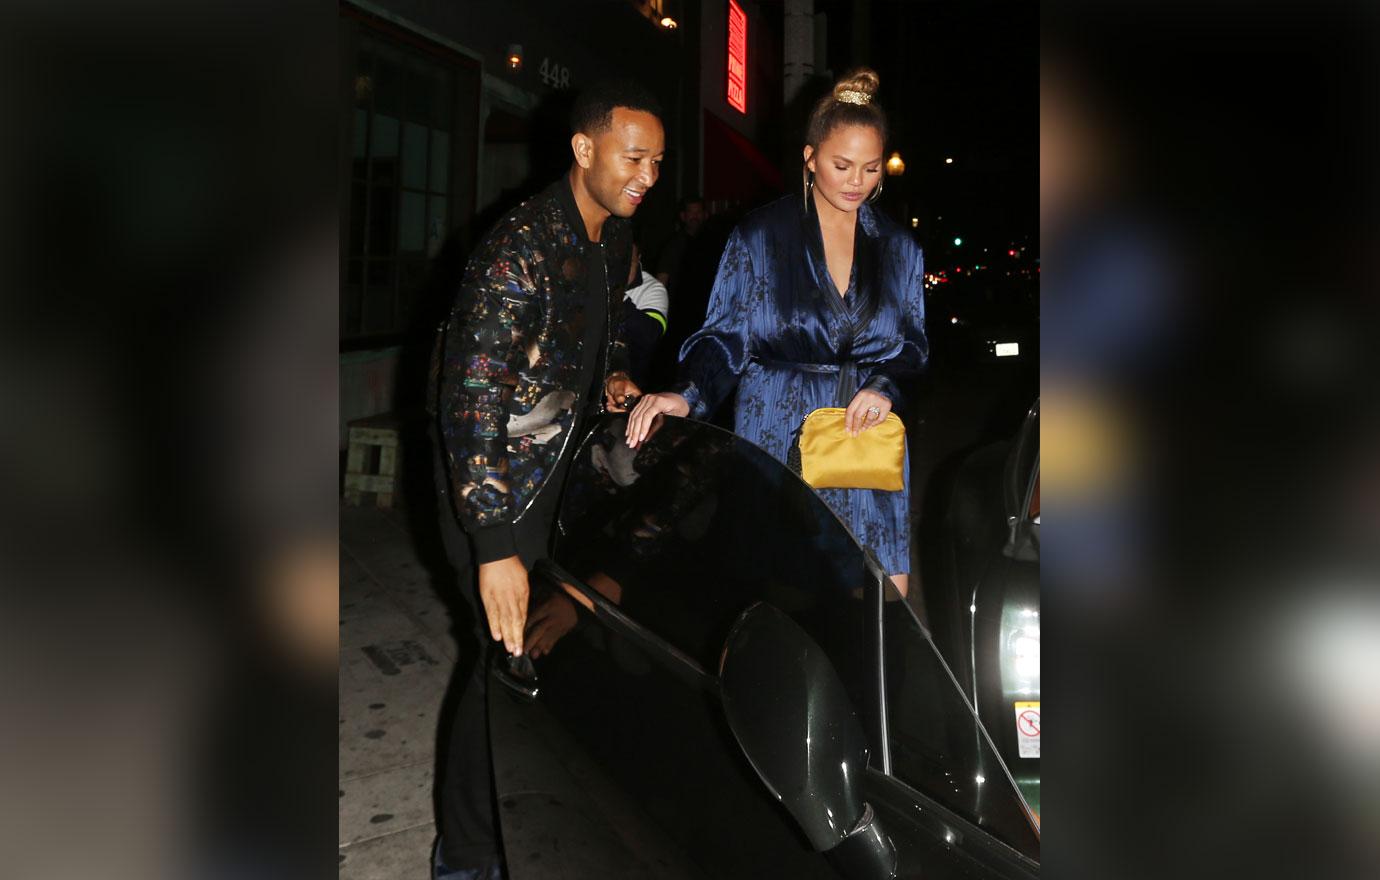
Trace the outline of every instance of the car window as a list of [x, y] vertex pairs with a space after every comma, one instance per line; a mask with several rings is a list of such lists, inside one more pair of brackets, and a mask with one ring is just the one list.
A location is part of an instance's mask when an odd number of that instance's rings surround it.
[[[1032, 858], [1038, 858], [1038, 841], [1014, 786], [931, 640], [903, 600], [884, 603], [885, 688], [883, 692], [875, 605], [865, 601], [873, 570], [852, 535], [808, 485], [757, 446], [711, 426], [685, 419], [670, 419], [637, 451], [622, 443], [625, 419], [616, 417], [599, 422], [576, 454], [564, 492], [554, 555], [557, 564], [617, 604], [625, 615], [691, 658], [713, 676], [726, 635], [739, 614], [755, 601], [768, 602], [791, 616], [828, 654], [873, 744], [872, 764], [880, 768], [883, 747], [889, 747], [893, 775]], [[889, 715], [890, 735], [881, 741], [882, 709]]]
[[1005, 503], [1007, 517], [1016, 516], [1033, 521], [1038, 512], [1031, 513], [1028, 503], [1033, 482], [1037, 478], [1039, 458], [1039, 400], [1037, 399], [1029, 410], [1015, 438], [1006, 464], [1004, 477], [1006, 498]]
[[928, 633], [915, 614], [888, 583], [889, 600], [884, 606], [884, 628], [886, 647], [888, 733], [893, 774], [1032, 859], [1039, 861], [1039, 838], [1027, 808], [1007, 768], [961, 692]]
[[554, 559], [561, 567], [616, 602], [623, 613], [688, 656], [713, 676], [725, 639], [737, 616], [753, 602], [766, 601], [788, 613], [829, 653], [876, 748], [881, 746], [875, 626], [868, 628], [862, 592], [869, 579], [865, 556], [838, 519], [798, 477], [757, 447], [718, 428], [689, 420], [671, 419], [635, 452], [622, 443], [624, 419], [615, 417], [596, 427], [577, 453], [563, 495]]

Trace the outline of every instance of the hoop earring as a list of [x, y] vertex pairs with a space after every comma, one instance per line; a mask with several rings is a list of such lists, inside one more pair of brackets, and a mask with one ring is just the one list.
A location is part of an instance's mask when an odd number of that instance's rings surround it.
[[877, 187], [872, 195], [867, 199], [868, 203], [873, 203], [879, 198], [882, 192], [884, 183], [884, 176], [879, 182]]
[[803, 201], [804, 208], [808, 213], [810, 195], [813, 187], [814, 179], [814, 175], [809, 172], [808, 168], [803, 166], [802, 171]]

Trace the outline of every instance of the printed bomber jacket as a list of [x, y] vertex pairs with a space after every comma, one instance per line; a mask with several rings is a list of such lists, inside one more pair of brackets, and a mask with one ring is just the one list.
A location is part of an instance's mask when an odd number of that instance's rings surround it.
[[[432, 359], [429, 395], [446, 455], [454, 510], [474, 545], [479, 564], [515, 554], [512, 529], [548, 481], [569, 444], [592, 385], [627, 366], [627, 351], [621, 324], [621, 303], [631, 270], [632, 238], [628, 221], [610, 216], [603, 225], [600, 243], [590, 243], [567, 178], [561, 179], [502, 219], [471, 256], [449, 318], [442, 327]], [[586, 306], [595, 294], [606, 294], [602, 356], [585, 378]], [[588, 255], [597, 267], [602, 255], [603, 273], [589, 270]]]

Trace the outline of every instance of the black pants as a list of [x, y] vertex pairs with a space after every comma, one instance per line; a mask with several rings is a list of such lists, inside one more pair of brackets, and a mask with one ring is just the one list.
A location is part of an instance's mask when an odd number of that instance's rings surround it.
[[[437, 490], [440, 532], [449, 562], [457, 573], [457, 589], [471, 610], [473, 649], [460, 654], [477, 657], [467, 675], [458, 670], [452, 684], [461, 694], [450, 726], [449, 745], [444, 765], [438, 769], [440, 792], [440, 831], [443, 843], [442, 859], [447, 866], [458, 869], [484, 866], [499, 855], [493, 769], [489, 736], [487, 697], [488, 660], [494, 648], [477, 588], [477, 572], [469, 541], [455, 517], [443, 453], [438, 436], [433, 432], [433, 459]], [[558, 500], [567, 467], [563, 460], [529, 509], [514, 527], [519, 554], [527, 568], [546, 554]]]

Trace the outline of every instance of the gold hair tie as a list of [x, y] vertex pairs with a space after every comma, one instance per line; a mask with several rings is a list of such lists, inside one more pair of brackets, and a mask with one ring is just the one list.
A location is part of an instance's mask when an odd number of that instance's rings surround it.
[[838, 93], [837, 98], [841, 102], [864, 106], [870, 103], [872, 96], [864, 92], [851, 89], [845, 89]]

